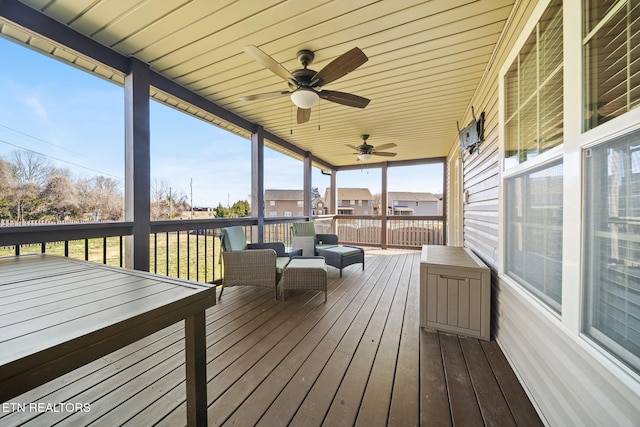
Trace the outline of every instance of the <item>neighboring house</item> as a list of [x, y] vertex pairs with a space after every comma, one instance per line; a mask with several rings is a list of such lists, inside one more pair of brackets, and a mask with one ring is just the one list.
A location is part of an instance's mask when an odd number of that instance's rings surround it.
[[431, 193], [403, 192], [388, 192], [388, 215], [395, 215], [430, 216], [435, 216], [442, 215], [442, 200], [435, 195]]
[[311, 202], [312, 206], [312, 215], [323, 215], [328, 213], [327, 206], [323, 198], [313, 198]]
[[[361, 216], [372, 215], [374, 214], [374, 207], [373, 196], [368, 188], [338, 188], [337, 213], [339, 215], [357, 215]], [[325, 192], [326, 207], [331, 205], [331, 195], [330, 190], [328, 187]]]
[[304, 195], [303, 190], [267, 189], [265, 192], [265, 216], [270, 217], [282, 217], [301, 216], [305, 215], [304, 210]]

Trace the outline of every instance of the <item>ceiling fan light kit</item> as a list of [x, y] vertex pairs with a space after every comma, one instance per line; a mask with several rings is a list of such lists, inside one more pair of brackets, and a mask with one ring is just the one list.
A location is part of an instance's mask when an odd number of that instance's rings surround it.
[[291, 101], [298, 107], [304, 109], [308, 109], [313, 107], [318, 104], [319, 100], [319, 95], [314, 90], [307, 88], [301, 87], [303, 88], [296, 89], [291, 95]]
[[372, 155], [371, 154], [363, 153], [364, 154], [360, 154], [357, 156], [358, 160], [365, 161], [370, 159]]

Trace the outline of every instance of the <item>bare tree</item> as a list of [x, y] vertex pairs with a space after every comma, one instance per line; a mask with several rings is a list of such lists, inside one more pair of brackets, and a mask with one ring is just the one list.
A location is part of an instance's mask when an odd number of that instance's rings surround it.
[[47, 158], [32, 151], [22, 150], [18, 150], [10, 152], [10, 161], [12, 164], [12, 175], [17, 184], [31, 183], [35, 184], [41, 188], [44, 188], [52, 172], [52, 168]]
[[172, 187], [163, 179], [154, 178], [151, 184], [151, 196], [150, 216], [152, 220], [167, 219], [171, 219], [175, 217], [180, 217], [181, 214], [190, 208], [186, 194], [182, 190], [178, 190]]
[[377, 215], [381, 215], [382, 213], [381, 207], [382, 201], [382, 195], [379, 193], [375, 193], [377, 194], [372, 195], [373, 201], [374, 214]]
[[4, 198], [10, 196], [14, 189], [15, 183], [12, 173], [12, 167], [10, 163], [0, 158], [0, 198]]
[[162, 179], [154, 178], [151, 183], [150, 208], [150, 219], [155, 220], [164, 219], [169, 218], [167, 214], [170, 210], [171, 207], [169, 201], [170, 200], [171, 188], [167, 182]]
[[11, 196], [11, 197], [15, 205], [15, 219], [21, 222], [27, 220], [38, 219], [38, 214], [43, 211], [43, 205], [39, 195], [40, 190], [38, 184], [31, 182], [17, 183]]
[[123, 198], [118, 181], [104, 176], [98, 176], [87, 179], [79, 180], [76, 184], [80, 209], [84, 214], [91, 214], [94, 220], [112, 221], [121, 219], [123, 216], [124, 205]]
[[71, 180], [69, 171], [58, 171], [56, 170], [49, 179], [41, 196], [49, 201], [49, 213], [58, 220], [63, 220], [67, 217], [73, 217], [78, 216], [80, 207], [77, 190]]

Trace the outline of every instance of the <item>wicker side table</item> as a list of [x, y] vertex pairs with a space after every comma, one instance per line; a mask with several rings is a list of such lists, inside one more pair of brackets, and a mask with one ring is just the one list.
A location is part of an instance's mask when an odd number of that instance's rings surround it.
[[285, 301], [285, 290], [292, 289], [298, 289], [324, 291], [326, 303], [327, 299], [327, 272], [324, 258], [319, 256], [313, 256], [311, 257], [293, 257], [283, 272], [281, 283], [281, 290], [282, 300]]

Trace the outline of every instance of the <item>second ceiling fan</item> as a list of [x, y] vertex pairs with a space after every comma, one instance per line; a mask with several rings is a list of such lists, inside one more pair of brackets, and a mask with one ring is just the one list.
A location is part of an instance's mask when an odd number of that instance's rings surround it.
[[247, 101], [267, 99], [286, 95], [290, 95], [292, 101], [297, 107], [297, 122], [301, 124], [309, 121], [312, 107], [318, 103], [320, 98], [350, 107], [363, 108], [367, 106], [370, 100], [366, 98], [343, 92], [320, 89], [321, 87], [338, 79], [354, 70], [366, 62], [368, 58], [360, 49], [356, 47], [341, 55], [329, 63], [321, 70], [317, 72], [308, 68], [314, 59], [314, 53], [309, 50], [302, 50], [297, 53], [297, 57], [303, 68], [290, 72], [270, 56], [254, 45], [244, 46], [243, 50], [259, 63], [283, 79], [288, 83], [290, 90], [265, 93], [240, 97], [240, 101]]
[[394, 143], [389, 143], [385, 144], [375, 147], [367, 143], [367, 140], [369, 137], [368, 133], [361, 136], [363, 140], [363, 144], [357, 146], [346, 144], [346, 146], [355, 150], [357, 155], [357, 160], [363, 160], [361, 161], [369, 160], [373, 156], [393, 157], [397, 155], [397, 153], [380, 151], [398, 146]]

